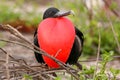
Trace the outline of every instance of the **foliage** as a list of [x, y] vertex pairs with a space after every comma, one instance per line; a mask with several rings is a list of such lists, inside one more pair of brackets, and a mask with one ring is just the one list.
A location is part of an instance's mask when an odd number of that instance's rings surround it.
[[26, 74], [25, 74], [23, 78], [25, 80], [33, 80], [32, 77]]
[[[86, 54], [90, 55], [92, 54], [96, 54], [96, 52], [98, 44], [98, 27], [102, 28], [101, 29], [101, 46], [100, 50], [102, 54], [104, 50], [105, 51], [109, 51], [113, 50], [117, 54], [119, 53], [117, 49], [118, 48], [112, 31], [110, 23], [107, 17], [105, 16], [109, 15], [105, 12], [105, 10], [98, 6], [93, 6], [92, 11], [92, 13], [85, 5], [84, 0], [69, 1], [69, 4], [67, 1], [63, 0], [59, 1], [60, 0], [55, 0], [55, 4], [54, 5], [59, 8], [62, 9], [66, 8], [66, 10], [73, 10], [75, 12], [75, 16], [70, 16], [70, 19], [74, 22], [75, 26], [79, 28], [83, 33], [85, 38], [83, 54], [85, 54], [86, 56]], [[115, 29], [115, 31], [117, 35], [117, 37], [119, 40], [120, 41], [119, 35], [117, 34], [120, 34], [119, 27], [120, 29], [119, 23], [120, 25], [120, 19], [119, 21], [115, 15], [111, 15], [113, 16], [110, 16], [110, 18]], [[113, 3], [110, 8], [114, 9], [115, 7], [116, 9], [116, 4], [114, 3]]]
[[[60, 0], [55, 0], [53, 3], [55, 7], [56, 7], [62, 10], [66, 9], [67, 10], [73, 10], [75, 12], [75, 16], [70, 16], [68, 17], [72, 20], [76, 27], [78, 27], [83, 33], [85, 38], [84, 47], [83, 53], [86, 55], [96, 54], [96, 52], [98, 44], [98, 27], [101, 27], [101, 48], [100, 50], [102, 54], [104, 50], [107, 51], [114, 50], [114, 52], [119, 53], [117, 47], [118, 49], [117, 44], [114, 37], [111, 27], [109, 23], [109, 21], [106, 16], [107, 15], [105, 11], [105, 10], [102, 9], [98, 7], [98, 8], [93, 7], [93, 12], [90, 12], [88, 8], [86, 7], [84, 2], [83, 0], [69, 1], [69, 4], [68, 1], [64, 0], [58, 1]], [[0, 23], [9, 22], [18, 21], [16, 20], [21, 20], [25, 21], [25, 24], [28, 25], [38, 25], [38, 23], [42, 20], [42, 16], [41, 13], [38, 12], [37, 7], [39, 7], [38, 5], [33, 3], [32, 5], [33, 9], [32, 11], [28, 11], [23, 8], [22, 7], [25, 2], [25, 0], [16, 0], [16, 4], [10, 5], [6, 5], [4, 0], [0, 3], [1, 10], [0, 8]], [[116, 34], [119, 41], [120, 41], [119, 35], [120, 33], [120, 28], [119, 23], [120, 25], [120, 20], [117, 19], [116, 16], [112, 15], [110, 18], [115, 29]], [[114, 9], [115, 7], [116, 9], [116, 3], [113, 3], [110, 8]], [[19, 9], [18, 8], [22, 11], [17, 11], [14, 9]], [[50, 5], [51, 7], [51, 4]]]
[[[76, 27], [78, 27], [83, 33], [85, 38], [83, 54], [84, 55], [88, 54], [86, 55], [96, 54], [97, 52], [98, 44], [99, 44], [98, 40], [99, 36], [98, 29], [100, 29], [101, 41], [100, 48], [100, 52], [102, 56], [102, 62], [100, 62], [98, 68], [99, 68], [99, 72], [98, 70], [95, 74], [96, 66], [92, 66], [89, 68], [88, 69], [85, 65], [83, 68], [82, 72], [80, 72], [80, 80], [109, 80], [109, 76], [107, 72], [106, 74], [106, 71], [110, 71], [111, 75], [112, 73], [113, 78], [110, 77], [110, 80], [116, 80], [116, 76], [120, 73], [118, 69], [117, 70], [113, 68], [108, 69], [106, 66], [108, 62], [112, 60], [113, 58], [113, 51], [116, 54], [120, 53], [119, 52], [117, 49], [117, 44], [115, 40], [115, 37], [112, 31], [111, 24], [114, 26], [115, 32], [117, 36], [117, 38], [120, 42], [119, 33], [120, 35], [119, 27], [120, 29], [119, 23], [120, 25], [120, 20], [114, 15], [108, 16], [110, 17], [110, 21], [107, 17], [107, 12], [105, 12], [105, 10], [97, 6], [96, 6], [92, 8], [93, 12], [92, 12], [86, 7], [84, 3], [84, 0], [69, 1], [69, 4], [67, 1], [63, 0], [59, 1], [60, 0], [55, 0], [55, 4], [54, 5], [59, 8], [62, 9], [66, 8], [66, 10], [73, 10], [75, 12], [75, 16], [70, 16], [70, 19], [74, 22]], [[117, 8], [116, 3], [114, 3], [109, 7], [112, 9], [113, 9]], [[109, 22], [111, 21], [112, 23]], [[92, 13], [92, 16], [91, 14]], [[101, 28], [98, 28], [99, 27]]]
[[[32, 11], [28, 11], [23, 7], [22, 7], [24, 3], [24, 0], [17, 0], [15, 3], [17, 4], [12, 3], [8, 1], [8, 2], [4, 0], [2, 0], [0, 4], [0, 23], [8, 23], [15, 22], [20, 20], [25, 22], [26, 25], [38, 25], [38, 24], [41, 20], [41, 13], [38, 13], [37, 11], [37, 7], [33, 5], [30, 6], [34, 8], [33, 9]], [[25, 6], [27, 7], [27, 3]]]
[[[100, 65], [96, 68], [99, 68], [96, 70], [98, 70], [95, 74], [96, 69], [95, 66], [90, 66], [92, 67], [88, 68], [85, 66], [83, 66], [83, 69], [81, 73], [80, 71], [80, 80], [110, 80], [108, 79], [112, 80], [116, 80], [117, 78], [116, 77], [119, 73], [120, 75], [120, 70], [112, 68], [108, 68], [106, 67], [108, 62], [112, 60], [113, 60], [113, 51], [108, 52], [104, 51], [104, 54], [102, 54], [101, 58], [102, 56], [102, 61], [98, 63], [100, 64], [97, 65]], [[114, 77], [109, 77], [109, 75], [112, 75]], [[111, 71], [109, 73], [105, 71]]]
[[59, 76], [54, 79], [56, 80], [61, 80], [61, 77]]

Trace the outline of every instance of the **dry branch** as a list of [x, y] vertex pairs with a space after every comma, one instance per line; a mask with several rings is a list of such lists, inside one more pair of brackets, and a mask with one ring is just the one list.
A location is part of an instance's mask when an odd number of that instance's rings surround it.
[[97, 53], [96, 64], [94, 73], [93, 78], [94, 79], [95, 79], [96, 73], [98, 69], [98, 64], [100, 56], [100, 50], [101, 40], [100, 27], [99, 25], [98, 28], [98, 36], [99, 34], [98, 39], [98, 46]]
[[108, 13], [109, 14], [106, 13], [107, 18], [109, 22], [109, 24], [113, 33], [113, 35], [117, 44], [119, 55], [120, 53], [120, 44], [117, 36], [112, 22], [110, 18], [110, 14]]
[[5, 67], [6, 65], [6, 70], [7, 80], [10, 80], [10, 72], [9, 74], [10, 70], [9, 72], [9, 65], [8, 67], [9, 61], [9, 52], [6, 56], [6, 63]]
[[[115, 10], [109, 7], [112, 5], [109, 5], [113, 3], [109, 3], [109, 1], [107, 0], [103, 0], [105, 4], [107, 7], [107, 9], [108, 7], [110, 11], [111, 10], [112, 13], [119, 18], [120, 18], [120, 17], [119, 13]], [[114, 2], [113, 0], [112, 2]]]
[[[38, 53], [48, 57], [55, 61], [57, 63], [63, 68], [70, 74], [78, 80], [79, 80], [79, 76], [77, 74], [78, 71], [70, 66], [65, 64], [66, 63], [64, 63], [60, 61], [54, 57], [48, 54], [44, 51], [41, 49], [37, 47], [32, 43], [25, 38], [21, 33], [11, 26], [9, 25], [0, 25], [3, 29], [7, 30], [12, 34], [18, 38], [22, 40], [26, 43], [28, 43], [29, 46], [27, 46], [24, 44], [18, 42], [6, 40], [0, 39], [0, 41], [3, 41], [16, 44], [26, 47], [31, 50], [34, 51], [38, 52]], [[32, 69], [32, 68], [25, 64], [23, 65], [22, 63], [22, 67], [23, 66], [33, 71], [36, 71]], [[16, 61], [16, 59], [11, 56], [10, 57], [12, 58], [17, 62], [18, 62], [20, 61]], [[39, 71], [37, 71], [38, 73], [43, 74], [45, 74]], [[35, 49], [33, 49], [34, 46]]]

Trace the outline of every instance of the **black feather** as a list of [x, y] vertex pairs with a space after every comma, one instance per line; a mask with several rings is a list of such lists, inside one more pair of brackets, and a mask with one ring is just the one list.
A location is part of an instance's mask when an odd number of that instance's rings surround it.
[[[34, 51], [35, 57], [39, 63], [44, 63], [44, 59], [43, 61], [42, 55], [36, 52], [35, 53]], [[37, 34], [37, 29], [34, 34], [34, 45], [38, 47], [40, 47], [38, 43]]]
[[80, 31], [75, 27], [76, 36], [74, 42], [70, 55], [66, 63], [73, 64], [77, 63], [78, 60], [81, 55], [82, 51], [83, 44], [84, 38], [84, 37], [81, 31]]

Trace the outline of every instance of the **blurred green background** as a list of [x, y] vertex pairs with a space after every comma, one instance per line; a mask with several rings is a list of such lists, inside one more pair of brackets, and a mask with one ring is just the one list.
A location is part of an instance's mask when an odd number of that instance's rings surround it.
[[[83, 53], [83, 55], [96, 55], [97, 53], [99, 41], [99, 37], [100, 35], [100, 41], [101, 39], [100, 46], [101, 44], [100, 49], [101, 54], [105, 51], [113, 51], [116, 55], [120, 53], [119, 49], [120, 49], [119, 43], [120, 41], [120, 19], [119, 15], [120, 1], [118, 0], [0, 0], [0, 23], [3, 24], [10, 24], [15, 27], [22, 26], [22, 29], [19, 30], [22, 32], [33, 33], [42, 19], [42, 15], [45, 10], [50, 7], [54, 7], [53, 6], [61, 10], [72, 10], [75, 12], [75, 16], [71, 16], [67, 17], [70, 18], [72, 20], [76, 27], [77, 27], [83, 32], [85, 39]], [[1, 46], [1, 42], [0, 44]]]

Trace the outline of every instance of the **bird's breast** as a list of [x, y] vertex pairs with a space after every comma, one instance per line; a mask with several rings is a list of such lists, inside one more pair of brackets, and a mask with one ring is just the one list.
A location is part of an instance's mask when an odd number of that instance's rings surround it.
[[[75, 31], [74, 26], [70, 20], [66, 18], [62, 17], [60, 18], [48, 18], [44, 20], [39, 24], [38, 31], [38, 42], [41, 48], [42, 49], [46, 52], [52, 56], [65, 63], [67, 60], [70, 54], [73, 44], [75, 37]], [[43, 58], [46, 64], [51, 67], [54, 68], [60, 67], [59, 66], [59, 65], [51, 59], [45, 56], [43, 56]]]

